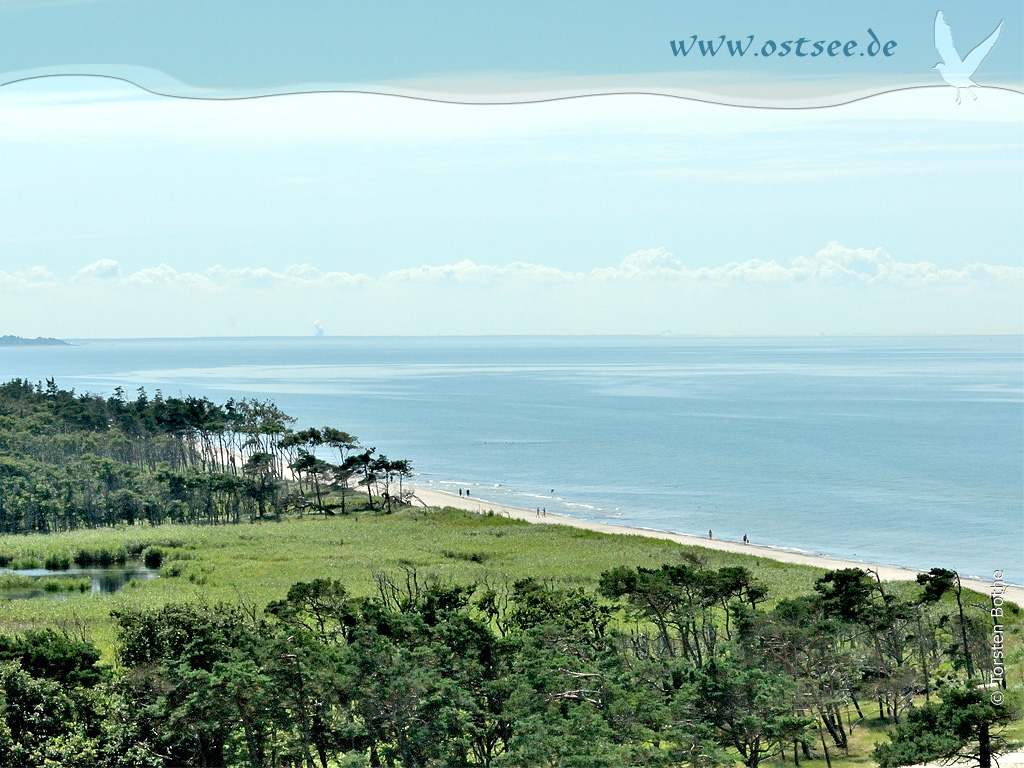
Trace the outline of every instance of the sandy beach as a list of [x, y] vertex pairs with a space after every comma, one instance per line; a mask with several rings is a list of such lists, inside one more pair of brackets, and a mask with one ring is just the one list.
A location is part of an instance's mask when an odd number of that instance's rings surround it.
[[[451, 507], [484, 513], [488, 511], [536, 524], [565, 525], [610, 534], [636, 535], [668, 540], [683, 544], [769, 558], [783, 562], [813, 566], [832, 570], [853, 567], [877, 572], [882, 580], [914, 580], [921, 571], [905, 567], [861, 562], [791, 551], [773, 547], [714, 539], [666, 531], [585, 521], [549, 512], [539, 518], [535, 510], [508, 506], [473, 497], [468, 497], [437, 490], [416, 487], [412, 503], [430, 507]], [[1024, 607], [1024, 587], [1007, 585], [1002, 597]], [[992, 592], [992, 583], [980, 580], [963, 578], [963, 586], [986, 595]]]

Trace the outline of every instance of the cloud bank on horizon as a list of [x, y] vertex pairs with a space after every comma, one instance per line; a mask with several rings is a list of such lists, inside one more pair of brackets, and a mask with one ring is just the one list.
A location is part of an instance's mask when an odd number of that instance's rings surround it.
[[655, 279], [688, 283], [736, 281], [771, 283], [785, 283], [811, 280], [829, 283], [887, 284], [909, 286], [938, 286], [973, 280], [1024, 281], [1024, 267], [977, 263], [966, 264], [960, 269], [943, 268], [929, 262], [907, 263], [896, 261], [882, 249], [847, 248], [832, 241], [813, 255], [795, 257], [787, 267], [775, 260], [754, 258], [713, 267], [689, 268], [665, 248], [641, 249], [626, 256], [618, 266], [597, 267], [583, 273], [523, 261], [499, 265], [478, 264], [467, 258], [456, 263], [391, 270], [374, 277], [361, 272], [323, 271], [307, 263], [290, 265], [279, 271], [265, 267], [226, 268], [217, 264], [200, 272], [180, 271], [164, 263], [125, 274], [118, 262], [104, 257], [77, 270], [68, 278], [61, 278], [42, 265], [22, 272], [0, 272], [0, 284], [15, 290], [54, 288], [62, 285], [105, 284], [122, 288], [138, 286], [181, 286], [217, 291], [248, 287], [352, 288], [374, 284], [401, 283], [427, 285], [449, 282], [480, 287], [498, 282], [531, 284], [554, 283], [593, 283]]
[[[759, 335], [825, 333], [1019, 333], [1024, 267], [970, 262], [955, 270], [927, 262], [903, 263], [881, 249], [848, 248], [832, 241], [815, 253], [794, 258], [787, 263], [756, 258], [714, 266], [690, 268], [663, 248], [637, 250], [616, 265], [577, 272], [525, 261], [492, 266], [470, 260], [386, 271], [377, 275], [321, 270], [305, 262], [283, 268], [214, 266], [200, 271], [178, 270], [166, 264], [126, 272], [114, 259], [99, 259], [62, 277], [40, 266], [21, 271], [0, 271], [0, 284], [8, 309], [5, 331], [27, 336], [53, 333], [70, 338], [129, 336], [308, 335], [322, 327], [331, 335], [666, 333]], [[76, 308], [63, 317], [59, 307]]]
[[796, 114], [734, 109], [648, 97], [611, 97], [535, 106], [462, 107], [365, 96], [306, 96], [224, 104], [177, 102], [115, 89], [35, 83], [0, 91], [0, 333], [71, 338], [173, 336], [347, 334], [615, 334], [1022, 333], [1024, 193], [1023, 96], [983, 88], [977, 101], [958, 106], [944, 89], [888, 95], [847, 107]]

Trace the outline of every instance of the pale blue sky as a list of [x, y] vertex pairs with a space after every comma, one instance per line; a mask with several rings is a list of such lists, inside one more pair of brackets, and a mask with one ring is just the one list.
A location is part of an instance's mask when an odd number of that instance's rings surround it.
[[[0, 334], [74, 336], [307, 334], [317, 321], [330, 333], [780, 333], [937, 332], [1021, 333], [1024, 286], [1024, 95], [986, 88], [957, 106], [951, 87], [889, 93], [847, 106], [793, 112], [705, 105], [655, 96], [601, 97], [538, 105], [456, 105], [347, 94], [288, 96], [238, 102], [184, 101], [151, 96], [112, 81], [51, 79], [0, 88]], [[190, 84], [248, 89], [304, 81], [421, 78], [447, 84], [474, 70], [583, 74], [651, 72], [658, 66], [639, 41], [669, 36], [668, 4], [632, 4], [628, 18], [612, 4], [533, 9], [512, 20], [466, 12], [450, 25], [459, 3], [435, 3], [436, 16], [412, 10], [392, 29], [364, 3], [307, 5], [301, 15], [284, 16], [282, 9], [228, 16], [229, 2], [198, 18], [171, 12], [183, 3], [0, 3], [15, 42], [0, 54], [0, 71], [59, 65], [56, 40], [69, 61], [154, 67]], [[931, 6], [907, 2], [900, 17], [880, 3], [828, 15], [792, 12], [780, 17], [702, 12], [684, 22], [736, 34], [818, 34], [817, 30], [891, 27], [908, 53], [888, 75], [932, 83]], [[943, 5], [957, 42], [978, 43], [1007, 13], [1007, 4]], [[1020, 75], [996, 53], [1020, 51], [1019, 8], [983, 69], [1012, 83]], [[326, 67], [328, 30], [344, 16], [348, 23], [335, 70]], [[770, 90], [781, 71], [743, 73]], [[103, 28], [113, 13], [129, 19], [125, 27]], [[284, 64], [285, 51], [308, 53]], [[603, 47], [623, 38], [636, 46]], [[147, 34], [158, 43], [143, 54]]]
[[[5, 45], [0, 48], [0, 72], [56, 65], [128, 65], [150, 67], [194, 86], [243, 89], [311, 82], [368, 83], [484, 72], [606, 75], [665, 72], [694, 67], [808, 75], [840, 76], [850, 72], [918, 74], [936, 63], [931, 26], [937, 10], [943, 9], [959, 46], [974, 46], [1005, 19], [1004, 43], [993, 51], [985, 69], [990, 82], [1021, 79], [1020, 42], [1024, 37], [1021, 4], [992, 0], [951, 0], [938, 4], [913, 0], [823, 4], [819, 2], [752, 3], [747, 0], [721, 0], [701, 3], [672, 0], [518, 0], [514, 3], [492, 3], [475, 0], [307, 0], [297, 3], [284, 0], [219, 0], [202, 4], [181, 0], [0, 0]], [[869, 26], [884, 40], [895, 39], [899, 44], [894, 58], [776, 59], [767, 64], [746, 59], [673, 59], [668, 41], [691, 36], [743, 38], [750, 34], [779, 41], [805, 36], [812, 40], [860, 38]]]

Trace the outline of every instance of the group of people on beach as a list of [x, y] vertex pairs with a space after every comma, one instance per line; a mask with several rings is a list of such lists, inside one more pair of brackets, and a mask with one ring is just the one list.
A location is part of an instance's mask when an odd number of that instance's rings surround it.
[[[749, 544], [749, 542], [747, 534], [744, 534], [742, 540], [744, 544]], [[713, 535], [712, 530], [709, 529], [708, 536], [709, 540], [713, 539]]]
[[[536, 510], [536, 517], [546, 517], [546, 507], [538, 507]], [[461, 488], [458, 491], [460, 497], [470, 497], [470, 490], [466, 488], [464, 492]], [[749, 544], [749, 540], [747, 534], [743, 534], [742, 540], [744, 544]], [[710, 528], [707, 535], [709, 540], [713, 539], [713, 532]], [[555, 491], [552, 488], [552, 493]]]

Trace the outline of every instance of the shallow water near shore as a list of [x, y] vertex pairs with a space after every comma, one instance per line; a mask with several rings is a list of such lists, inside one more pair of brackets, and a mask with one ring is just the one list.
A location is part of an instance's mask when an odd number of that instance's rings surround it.
[[60, 386], [108, 395], [120, 384], [131, 398], [137, 386], [171, 395], [272, 398], [302, 426], [336, 425], [393, 458], [409, 458], [418, 473], [414, 484], [593, 520], [741, 540], [852, 559], [927, 568], [939, 565], [984, 579], [1000, 568], [1012, 583], [1024, 582], [1024, 341], [1018, 337], [897, 337], [738, 339], [669, 337], [327, 338], [85, 341], [72, 346], [0, 349], [0, 377], [55, 378]]

